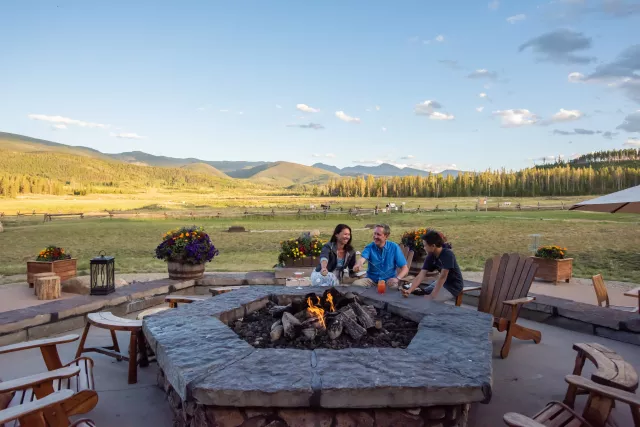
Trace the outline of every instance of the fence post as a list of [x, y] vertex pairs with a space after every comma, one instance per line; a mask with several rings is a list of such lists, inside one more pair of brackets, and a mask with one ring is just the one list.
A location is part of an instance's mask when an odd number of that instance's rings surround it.
[[537, 210], [540, 210], [540, 202], [537, 202]]

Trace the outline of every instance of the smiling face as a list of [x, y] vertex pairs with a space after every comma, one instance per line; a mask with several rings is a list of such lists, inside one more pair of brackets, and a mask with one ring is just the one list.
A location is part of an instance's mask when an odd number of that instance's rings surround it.
[[376, 227], [374, 230], [373, 236], [373, 240], [376, 245], [381, 248], [385, 246], [388, 237], [384, 232], [384, 228], [382, 227]]
[[434, 253], [436, 251], [437, 247], [436, 245], [429, 245], [426, 240], [423, 239], [422, 241], [423, 245], [424, 248], [427, 253], [430, 254]]
[[337, 242], [342, 245], [346, 245], [350, 242], [351, 238], [351, 231], [347, 228], [345, 228], [337, 234], [335, 235], [336, 239]]

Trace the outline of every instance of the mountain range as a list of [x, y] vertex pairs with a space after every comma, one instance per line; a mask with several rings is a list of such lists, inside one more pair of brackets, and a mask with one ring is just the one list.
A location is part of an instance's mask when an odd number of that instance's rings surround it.
[[[184, 174], [192, 174], [205, 175], [224, 180], [246, 180], [254, 184], [282, 187], [294, 187], [300, 185], [319, 185], [342, 176], [361, 176], [365, 175], [384, 176], [427, 176], [431, 173], [417, 169], [402, 168], [386, 163], [375, 166], [356, 166], [341, 168], [321, 163], [317, 163], [311, 166], [288, 162], [211, 161], [194, 158], [178, 158], [155, 155], [139, 151], [109, 154], [88, 147], [72, 146], [16, 134], [0, 132], [0, 151], [12, 152], [13, 156], [7, 156], [2, 164], [4, 171], [10, 173], [23, 173], [30, 168], [24, 165], [38, 164], [38, 174], [47, 176], [46, 163], [34, 159], [46, 155], [47, 162], [51, 161], [52, 156], [56, 156], [56, 169], [59, 174], [69, 170], [68, 175], [58, 177], [68, 180], [75, 179], [74, 175], [89, 176], [92, 170], [102, 170], [107, 177], [110, 171], [117, 169], [120, 174], [123, 165], [127, 165], [126, 172], [139, 179], [145, 175], [156, 177], [161, 175], [166, 177], [166, 168], [179, 169]], [[449, 175], [456, 176], [460, 172], [455, 170], [447, 170], [439, 173], [445, 177]], [[80, 160], [73, 156], [89, 157], [92, 161]], [[162, 171], [148, 170], [161, 167]]]

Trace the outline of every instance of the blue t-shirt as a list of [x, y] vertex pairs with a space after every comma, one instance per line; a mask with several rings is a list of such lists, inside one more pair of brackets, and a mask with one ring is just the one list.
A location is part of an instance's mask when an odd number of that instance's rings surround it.
[[374, 242], [367, 245], [362, 252], [362, 257], [368, 261], [367, 277], [375, 282], [382, 280], [387, 280], [396, 276], [396, 270], [406, 265], [406, 260], [399, 246], [393, 242], [387, 241], [385, 245], [382, 249], [378, 248]]

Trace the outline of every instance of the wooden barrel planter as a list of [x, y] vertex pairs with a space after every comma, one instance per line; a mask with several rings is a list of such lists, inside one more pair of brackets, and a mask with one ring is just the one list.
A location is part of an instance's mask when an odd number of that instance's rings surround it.
[[71, 259], [52, 261], [27, 261], [27, 282], [29, 283], [29, 287], [33, 287], [35, 282], [34, 275], [40, 273], [52, 273], [60, 277], [61, 282], [77, 276], [77, 259], [71, 257]]
[[169, 278], [175, 280], [188, 280], [199, 279], [204, 276], [205, 268], [205, 264], [187, 264], [176, 262], [168, 261], [168, 270]]
[[557, 283], [563, 281], [569, 283], [572, 276], [572, 266], [573, 258], [557, 259], [553, 259], [536, 257], [532, 257], [538, 266], [535, 276], [536, 279]]

